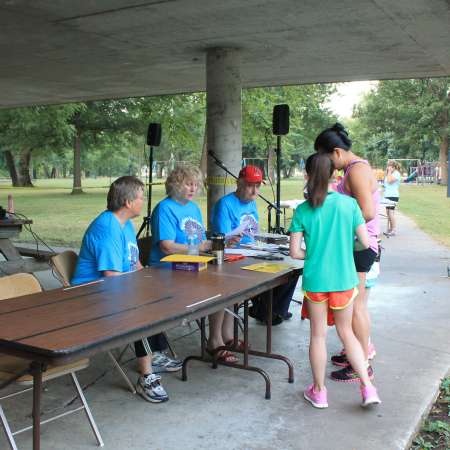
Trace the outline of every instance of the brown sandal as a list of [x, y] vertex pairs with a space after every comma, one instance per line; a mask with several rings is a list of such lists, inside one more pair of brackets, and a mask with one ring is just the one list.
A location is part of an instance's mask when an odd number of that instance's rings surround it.
[[239, 361], [239, 359], [231, 352], [227, 350], [221, 350], [216, 353], [215, 354], [215, 350], [211, 350], [207, 349], [207, 353], [214, 357], [214, 355], [216, 356], [216, 360], [228, 363], [235, 363]]
[[[236, 351], [244, 352], [245, 344], [244, 346], [244, 341], [238, 338], [236, 348], [235, 346]], [[233, 339], [224, 343], [226, 344], [224, 345], [231, 347], [233, 346], [234, 341]], [[250, 345], [248, 345], [248, 348], [250, 348]]]

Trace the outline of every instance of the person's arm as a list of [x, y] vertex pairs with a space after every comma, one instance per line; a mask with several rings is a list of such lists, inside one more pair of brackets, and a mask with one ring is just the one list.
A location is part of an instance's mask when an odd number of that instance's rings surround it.
[[350, 191], [361, 209], [365, 221], [367, 222], [375, 218], [376, 212], [376, 208], [372, 198], [372, 183], [371, 183], [373, 175], [370, 168], [364, 164], [359, 164], [352, 167], [348, 180]]
[[367, 231], [366, 225], [365, 224], [361, 224], [356, 228], [355, 232], [358, 240], [358, 248], [355, 248], [355, 250], [365, 250], [369, 248], [369, 237]]
[[387, 182], [390, 184], [392, 184], [399, 181], [400, 179], [400, 173], [396, 171], [391, 171], [393, 170], [389, 171], [388, 172], [386, 178]]
[[[177, 254], [184, 254], [188, 253], [188, 244], [179, 244], [172, 240], [161, 240], [159, 243], [160, 250], [167, 255], [176, 253]], [[207, 240], [203, 240], [199, 245], [199, 251], [203, 252], [211, 250], [211, 241]]]
[[107, 271], [103, 271], [102, 274], [105, 277], [116, 276], [120, 276], [125, 274], [127, 272], [122, 272], [106, 270]]
[[[113, 276], [119, 276], [129, 272], [123, 272], [108, 270], [104, 270], [106, 271], [102, 271], [102, 275], [106, 277]], [[143, 267], [139, 260], [137, 263], [136, 270], [137, 271], [142, 270], [143, 268]]]
[[303, 232], [292, 232], [290, 235], [290, 248], [289, 252], [290, 256], [294, 259], [301, 259], [301, 260], [305, 259], [306, 253], [301, 247], [302, 240], [303, 236]]
[[[213, 208], [212, 217], [212, 223], [213, 231], [225, 234], [229, 233], [232, 229], [232, 224], [230, 215], [227, 204], [223, 200], [219, 200]], [[242, 233], [234, 236], [229, 236], [226, 240], [226, 245], [234, 245], [239, 243], [242, 237]]]

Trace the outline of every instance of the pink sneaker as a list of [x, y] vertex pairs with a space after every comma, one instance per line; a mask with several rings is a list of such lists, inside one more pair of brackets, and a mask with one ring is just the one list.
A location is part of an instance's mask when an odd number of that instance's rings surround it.
[[371, 360], [376, 356], [376, 351], [374, 345], [370, 342], [368, 346], [368, 359]]
[[360, 388], [361, 393], [362, 397], [362, 401], [361, 406], [363, 407], [367, 407], [381, 403], [381, 401], [377, 393], [377, 390], [373, 385], [369, 386], [365, 386], [361, 385]]
[[314, 384], [311, 384], [304, 392], [304, 398], [314, 406], [314, 407], [319, 408], [326, 408], [328, 407], [327, 398], [327, 390], [324, 386], [323, 390], [319, 391], [318, 392], [314, 390]]

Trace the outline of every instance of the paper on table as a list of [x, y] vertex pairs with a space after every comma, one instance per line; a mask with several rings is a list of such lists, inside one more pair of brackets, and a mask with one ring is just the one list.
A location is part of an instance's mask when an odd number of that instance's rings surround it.
[[254, 250], [242, 248], [226, 248], [225, 251], [225, 255], [230, 254], [238, 254], [251, 257], [252, 256], [265, 255], [269, 255], [269, 252], [267, 252], [260, 250]]
[[268, 273], [275, 273], [280, 272], [284, 270], [286, 270], [292, 267], [291, 265], [282, 263], [257, 263], [259, 264], [254, 264], [247, 266], [245, 266], [241, 267], [241, 269], [254, 271]]
[[241, 244], [241, 247], [243, 247], [254, 250], [259, 251], [264, 251], [274, 253], [279, 251], [279, 245], [275, 244], [271, 244], [265, 243], [258, 241], [258, 242], [246, 244]]

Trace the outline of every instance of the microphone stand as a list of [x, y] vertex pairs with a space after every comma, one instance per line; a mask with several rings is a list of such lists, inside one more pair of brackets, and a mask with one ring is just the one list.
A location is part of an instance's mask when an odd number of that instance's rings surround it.
[[147, 216], [143, 217], [143, 222], [136, 236], [137, 240], [141, 234], [145, 229], [145, 236], [148, 237], [150, 236], [151, 214], [152, 192], [153, 170], [153, 146], [150, 146], [149, 161], [148, 185], [148, 195], [147, 212]]
[[[259, 198], [266, 202], [268, 206], [268, 218], [269, 232], [272, 232], [277, 229], [277, 228], [271, 228], [271, 209], [275, 209], [278, 220], [279, 222], [279, 217], [281, 213], [281, 210], [279, 206], [279, 195], [278, 198], [277, 205], [273, 203], [262, 195], [263, 194], [258, 194]], [[213, 159], [214, 163], [228, 174], [237, 180], [239, 178], [229, 170], [224, 164], [215, 154], [212, 150], [208, 150], [208, 155]], [[279, 226], [278, 229], [282, 229]], [[279, 171], [279, 166], [277, 170]], [[278, 186], [277, 191], [278, 193]], [[278, 165], [278, 159], [277, 163]]]

